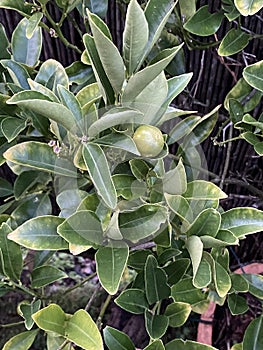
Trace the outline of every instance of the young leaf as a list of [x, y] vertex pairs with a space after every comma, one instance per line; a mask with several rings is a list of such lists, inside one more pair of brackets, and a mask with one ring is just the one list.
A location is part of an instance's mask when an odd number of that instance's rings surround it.
[[186, 248], [188, 251], [191, 258], [193, 270], [193, 282], [194, 280], [196, 275], [200, 264], [201, 262], [203, 251], [203, 244], [200, 238], [201, 237], [195, 236], [193, 235], [188, 238], [186, 242]]
[[96, 258], [96, 263], [98, 276], [103, 287], [109, 294], [113, 295], [117, 293], [119, 286], [124, 270], [126, 266], [129, 253], [128, 247], [125, 243], [121, 244], [119, 243], [118, 247], [110, 246], [100, 247], [95, 256]]
[[234, 208], [222, 213], [221, 217], [222, 217], [221, 229], [226, 229], [230, 231], [238, 238], [245, 236], [249, 234], [255, 233], [263, 230], [263, 212], [254, 208], [249, 208], [244, 207], [240, 208]]
[[172, 327], [179, 327], [183, 325], [187, 320], [192, 310], [190, 304], [186, 303], [179, 302], [175, 302], [167, 306], [164, 314], [168, 317], [169, 321], [169, 326]]
[[3, 347], [2, 350], [29, 350], [34, 341], [39, 330], [37, 329], [34, 330], [28, 331], [20, 333], [16, 335], [10, 339], [8, 341]]
[[83, 157], [90, 176], [96, 189], [98, 194], [103, 200], [108, 207], [114, 209], [117, 204], [117, 194], [112, 180], [108, 163], [105, 155], [103, 151], [99, 145], [90, 143], [86, 143], [83, 148]]
[[53, 173], [63, 176], [76, 177], [76, 170], [72, 163], [66, 159], [58, 157], [53, 151], [51, 147], [46, 144], [34, 141], [27, 141], [29, 142], [24, 142], [11, 147], [4, 153], [4, 157], [9, 161], [23, 166]]
[[148, 24], [143, 11], [140, 6], [136, 0], [132, 0], [129, 4], [127, 9], [125, 25], [123, 36], [123, 56], [127, 71], [130, 76], [136, 69], [144, 52], [144, 49], [148, 41], [149, 31]]
[[3, 275], [5, 275], [11, 279], [16, 281], [20, 279], [21, 271], [22, 273], [23, 263], [22, 254], [20, 246], [14, 242], [13, 242], [8, 239], [8, 235], [12, 230], [6, 223], [2, 223], [0, 230], [0, 247], [1, 257], [0, 262], [1, 262], [0, 266], [0, 270]]
[[149, 306], [144, 291], [139, 289], [133, 289], [131, 288], [124, 291], [115, 299], [115, 303], [123, 309], [134, 314], [142, 314]]
[[184, 193], [186, 191], [187, 187], [187, 182], [185, 169], [181, 159], [180, 159], [176, 167], [169, 171], [164, 174], [163, 179], [163, 191], [166, 193], [173, 195], [180, 195]]
[[106, 326], [103, 331], [104, 339], [106, 344], [109, 349], [110, 350], [135, 350], [135, 347], [130, 338], [124, 333], [120, 331], [109, 326]]
[[69, 318], [68, 322], [64, 325], [65, 331], [65, 337], [80, 347], [86, 350], [103, 350], [103, 344], [101, 335], [95, 323], [90, 316], [85, 310], [80, 309], [74, 313], [74, 315]]
[[223, 17], [223, 13], [219, 12], [216, 12], [212, 14], [208, 11], [208, 5], [205, 5], [198, 9], [198, 10], [184, 25], [184, 29], [194, 34], [202, 36], [206, 36], [214, 34], [219, 28], [221, 24]]
[[32, 315], [32, 317], [37, 326], [45, 331], [50, 331], [58, 334], [64, 336], [65, 334], [65, 329], [66, 315], [59, 305], [54, 304], [50, 304], [50, 305], [38, 311]]
[[202, 180], [195, 180], [193, 181], [188, 183], [187, 190], [183, 195], [187, 200], [193, 199], [204, 200], [211, 200], [222, 199], [227, 198], [227, 195], [217, 186], [210, 182], [209, 182]]
[[112, 87], [117, 94], [121, 91], [125, 78], [125, 67], [121, 56], [117, 48], [113, 43], [110, 38], [106, 35], [100, 24], [101, 20], [95, 14], [88, 13], [90, 26], [93, 34], [96, 47], [103, 67]]
[[60, 279], [66, 278], [67, 274], [53, 266], [40, 266], [32, 271], [31, 277], [32, 279], [32, 283], [31, 281], [32, 288], [40, 288], [44, 286], [54, 282]]
[[19, 315], [23, 317], [25, 320], [25, 326], [27, 330], [30, 330], [33, 326], [34, 324], [34, 320], [32, 319], [32, 315], [40, 309], [41, 304], [41, 300], [35, 300], [37, 301], [33, 301], [30, 303], [27, 301], [22, 301], [18, 306], [18, 311]]
[[255, 319], [250, 323], [245, 332], [243, 342], [243, 350], [249, 350], [253, 349], [254, 350], [258, 350], [262, 349], [263, 345], [263, 317], [261, 314], [261, 316]]
[[222, 298], [226, 296], [231, 287], [231, 280], [229, 275], [225, 269], [216, 261], [213, 269], [214, 281], [216, 290], [219, 296]]
[[33, 68], [38, 62], [42, 47], [42, 34], [40, 26], [35, 30], [31, 38], [27, 38], [26, 31], [27, 33], [27, 27], [29, 23], [29, 19], [23, 18], [19, 23], [13, 32], [11, 42], [11, 48], [13, 56], [14, 61], [24, 64]]
[[31, 219], [27, 221], [12, 232], [8, 234], [8, 238], [21, 245], [28, 248], [35, 250], [60, 250], [67, 249], [68, 245], [57, 233], [57, 229], [58, 225], [62, 223], [64, 219], [54, 216], [41, 216]]
[[150, 255], [147, 259], [145, 266], [145, 284], [146, 296], [148, 301], [150, 305], [156, 302], [169, 297], [170, 295], [170, 288], [167, 283], [167, 276], [163, 269], [159, 268], [157, 261], [154, 256]]

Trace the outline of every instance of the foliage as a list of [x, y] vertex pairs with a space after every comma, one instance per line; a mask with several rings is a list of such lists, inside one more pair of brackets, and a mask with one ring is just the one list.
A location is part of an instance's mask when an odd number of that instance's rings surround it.
[[[228, 247], [237, 244], [248, 235], [263, 230], [263, 212], [253, 208], [234, 208], [224, 212], [218, 202], [227, 196], [221, 189], [201, 176], [202, 156], [199, 145], [208, 138], [216, 123], [219, 106], [201, 117], [190, 111], [178, 110], [170, 104], [186, 88], [192, 73], [173, 74], [172, 65], [177, 56], [181, 57], [183, 44], [175, 40], [167, 47], [160, 47], [158, 43], [166, 25], [179, 16], [180, 20], [182, 38], [188, 46], [199, 45], [192, 35], [206, 36], [213, 34], [218, 30], [225, 15], [231, 23], [241, 16], [254, 15], [262, 6], [260, 1], [223, 1], [221, 11], [210, 15], [207, 5], [197, 10], [194, 3], [149, 0], [143, 10], [136, 0], [129, 1], [123, 37], [123, 53], [118, 52], [106, 23], [99, 17], [105, 15], [106, 1], [71, 1], [55, 1], [62, 13], [60, 22], [56, 22], [49, 16], [47, 0], [24, 3], [20, 1], [1, 0], [0, 7], [18, 11], [23, 17], [12, 34], [11, 44], [7, 39], [4, 28], [0, 27], [1, 43], [0, 57], [1, 61], [1, 165], [5, 162], [16, 176], [13, 184], [5, 179], [0, 179], [0, 193], [4, 200], [0, 208], [1, 291], [7, 292], [11, 286], [31, 296], [30, 304], [20, 305], [20, 312], [25, 322], [25, 331], [12, 338], [5, 344], [4, 349], [29, 349], [38, 333], [44, 331], [48, 349], [73, 349], [73, 343], [84, 349], [103, 349], [103, 340], [109, 349], [136, 349], [127, 334], [101, 324], [102, 313], [96, 323], [84, 308], [68, 315], [58, 304], [52, 302], [46, 307], [45, 286], [67, 277], [65, 273], [50, 263], [50, 257], [58, 250], [67, 250], [74, 256], [95, 248], [96, 270], [100, 283], [110, 296], [118, 294], [114, 301], [118, 306], [131, 313], [144, 315], [146, 328], [150, 341], [145, 349], [214, 349], [195, 342], [175, 339], [165, 345], [161, 339], [170, 327], [179, 327], [185, 323], [191, 312], [203, 313], [211, 300], [221, 305], [227, 300], [231, 313], [238, 314], [245, 312], [247, 308], [241, 294], [248, 291], [262, 299], [261, 276], [237, 276], [230, 271]], [[248, 114], [258, 103], [263, 89], [260, 77], [262, 62], [245, 67], [242, 78], [227, 96], [225, 106], [229, 111], [232, 122], [242, 130], [242, 136], [252, 143], [258, 153], [262, 154], [262, 118], [257, 120]], [[66, 68], [53, 58], [41, 63], [42, 30], [50, 30], [42, 18], [47, 18], [55, 33], [65, 45], [80, 51], [64, 37], [61, 28], [63, 21], [75, 7], [91, 28], [83, 36], [84, 49], [80, 61]], [[163, 131], [163, 147], [157, 155], [148, 157], [142, 156], [133, 139], [133, 134], [140, 125], [156, 126]], [[222, 55], [230, 55], [242, 50], [251, 38], [239, 27], [228, 31], [217, 51]], [[251, 323], [245, 335], [243, 349], [248, 348], [252, 338], [259, 350], [262, 346], [262, 316]], [[29, 287], [22, 284], [22, 272], [25, 267], [25, 252], [36, 251]], [[128, 268], [135, 277], [124, 290], [121, 285], [122, 276]], [[253, 103], [249, 108], [242, 100], [254, 90]], [[167, 131], [164, 126], [170, 119], [175, 119], [175, 126]], [[177, 143], [177, 154], [169, 154], [169, 145]]]

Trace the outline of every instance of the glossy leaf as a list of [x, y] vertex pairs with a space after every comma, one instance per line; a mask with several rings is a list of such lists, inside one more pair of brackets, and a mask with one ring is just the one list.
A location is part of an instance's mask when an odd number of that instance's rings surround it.
[[32, 15], [28, 20], [27, 26], [26, 29], [26, 35], [27, 39], [31, 39], [35, 33], [35, 32], [39, 30], [38, 25], [40, 28], [39, 23], [40, 23], [42, 18], [43, 18], [43, 13], [39, 12], [36, 12], [32, 14]]
[[241, 51], [248, 45], [250, 37], [250, 35], [246, 33], [239, 29], [234, 29], [234, 28], [230, 30], [229, 30], [221, 42], [218, 49], [218, 54], [221, 56], [230, 56], [237, 53]]
[[153, 342], [143, 349], [146, 350], [165, 350], [164, 346], [162, 341], [158, 339], [158, 340], [153, 341]]
[[183, 164], [181, 160], [180, 159], [176, 167], [171, 170], [170, 170], [164, 174], [163, 179], [163, 191], [166, 193], [173, 195], [180, 195], [184, 193], [186, 191], [187, 187], [187, 182], [185, 169]]
[[76, 132], [77, 126], [75, 119], [71, 111], [67, 108], [61, 104], [54, 102], [49, 101], [48, 97], [39, 92], [35, 91], [23, 91], [16, 94], [8, 100], [8, 104], [13, 104], [30, 109], [30, 110], [54, 121], [64, 126], [67, 130], [72, 132]]
[[96, 215], [92, 212], [88, 210], [80, 210], [75, 213], [67, 218], [61, 225], [59, 225], [57, 230], [58, 234], [71, 244], [82, 246], [87, 246], [98, 245], [102, 244], [103, 240], [103, 233], [101, 224], [99, 220]]
[[249, 284], [248, 282], [243, 275], [234, 273], [230, 275], [232, 287], [231, 285], [231, 292], [232, 290], [235, 292], [248, 292], [249, 288]]
[[249, 350], [253, 349], [254, 350], [258, 350], [262, 349], [263, 345], [263, 317], [261, 314], [261, 316], [253, 320], [248, 326], [245, 332], [243, 342], [243, 350]]
[[112, 132], [110, 134], [103, 136], [98, 139], [96, 139], [96, 143], [102, 146], [119, 149], [138, 155], [139, 155], [139, 152], [134, 141], [133, 140], [130, 136], [123, 133]]
[[10, 57], [10, 53], [8, 51], [9, 43], [4, 26], [1, 23], [0, 25], [0, 43], [1, 41], [0, 48], [0, 59], [9, 59]]
[[195, 180], [193, 181], [188, 183], [187, 190], [183, 195], [186, 199], [207, 200], [214, 200], [227, 198], [227, 195], [217, 186], [210, 182], [209, 182], [202, 180]]
[[255, 296], [260, 299], [263, 299], [263, 276], [258, 274], [243, 274], [242, 276], [245, 278], [249, 285], [249, 292]]
[[159, 229], [161, 225], [166, 222], [167, 216], [167, 212], [165, 207], [159, 205], [145, 204], [132, 211], [121, 212], [119, 216], [119, 224], [120, 230], [124, 238], [130, 241], [135, 243], [150, 236], [155, 234]]
[[103, 200], [108, 207], [114, 209], [117, 204], [117, 194], [112, 180], [108, 163], [105, 155], [102, 149], [98, 145], [90, 143], [86, 143], [83, 148], [83, 157], [90, 176], [96, 189], [98, 194]]
[[[3, 347], [2, 350], [29, 350], [34, 341], [39, 330], [37, 329], [34, 330], [28, 331], [20, 333], [16, 335], [10, 339], [8, 341]], [[1, 2], [0, 4], [1, 6]]]
[[41, 301], [39, 300], [35, 300], [37, 301], [33, 301], [30, 303], [27, 301], [22, 301], [18, 306], [18, 312], [25, 320], [25, 326], [27, 330], [29, 330], [33, 327], [34, 323], [33, 319], [32, 318], [32, 314], [33, 314], [39, 310], [41, 305]]
[[194, 34], [202, 36], [207, 36], [216, 33], [220, 26], [223, 18], [223, 14], [220, 12], [216, 12], [212, 14], [208, 11], [208, 5], [205, 5], [198, 9], [198, 10], [184, 25], [184, 29]]
[[135, 98], [147, 87], [149, 83], [157, 77], [169, 63], [180, 49], [182, 45], [176, 47], [171, 49], [167, 49], [162, 59], [155, 63], [148, 66], [142, 70], [134, 74], [129, 80], [123, 91], [122, 100], [124, 102], [129, 102], [134, 101]]
[[167, 204], [172, 211], [174, 213], [183, 221], [185, 221], [187, 226], [191, 224], [189, 223], [193, 221], [193, 213], [188, 201], [183, 197], [178, 195], [170, 195], [165, 193], [165, 199], [167, 203]]
[[65, 70], [61, 63], [53, 59], [48, 59], [42, 64], [36, 76], [35, 80], [36, 82], [41, 84], [46, 87], [52, 91], [57, 95], [58, 95], [57, 88], [58, 84], [64, 86], [67, 90], [69, 87], [69, 80]]
[[193, 73], [186, 73], [171, 78], [167, 81], [168, 85], [168, 92], [165, 103], [167, 107], [182, 91], [183, 91], [188, 84], [191, 79], [193, 75]]
[[145, 48], [143, 57], [141, 59], [140, 63], [138, 67], [142, 64], [159, 38], [164, 27], [170, 15], [174, 8], [175, 4], [172, 0], [165, 0], [161, 1], [157, 0], [148, 1], [144, 12], [149, 28], [149, 36], [146, 48]]
[[45, 331], [51, 331], [63, 336], [65, 335], [65, 327], [66, 315], [59, 305], [54, 304], [50, 304], [50, 305], [38, 311], [32, 315], [32, 317], [34, 321], [40, 329], [42, 329]]
[[231, 280], [229, 275], [225, 269], [216, 261], [215, 260], [214, 270], [214, 274], [213, 272], [214, 277], [214, 281], [216, 290], [219, 296], [222, 298], [226, 296], [231, 287]]
[[103, 344], [101, 335], [95, 323], [90, 316], [85, 310], [80, 309], [73, 314], [70, 318], [64, 327], [65, 327], [65, 334], [66, 338], [73, 342], [80, 347], [86, 350], [103, 350]]
[[26, 127], [27, 124], [25, 120], [20, 119], [12, 117], [6, 117], [1, 123], [1, 129], [3, 134], [9, 142], [13, 141]]
[[150, 305], [156, 302], [169, 297], [170, 295], [170, 288], [167, 283], [167, 276], [163, 269], [159, 268], [156, 260], [154, 256], [150, 255], [147, 259], [144, 272], [145, 274], [145, 284], [146, 296], [148, 301]]
[[15, 281], [19, 280], [22, 271], [23, 265], [22, 252], [20, 246], [14, 242], [13, 242], [8, 239], [8, 235], [12, 230], [6, 223], [2, 223], [0, 230], [0, 255], [1, 257], [0, 262], [1, 262], [0, 266], [0, 270], [2, 274], [6, 276]]
[[20, 165], [28, 167], [57, 174], [63, 176], [69, 176], [75, 178], [76, 176], [76, 170], [71, 162], [66, 159], [58, 157], [53, 151], [51, 147], [46, 144], [34, 141], [29, 141], [22, 143], [18, 144], [8, 149], [4, 154], [4, 156], [7, 160]]
[[137, 67], [144, 52], [144, 49], [148, 41], [149, 31], [148, 27], [148, 23], [146, 19], [143, 11], [140, 6], [136, 0], [132, 0], [129, 4], [127, 9], [125, 25], [123, 36], [123, 56], [127, 71], [130, 76], [133, 73]]
[[0, 197], [5, 197], [13, 194], [13, 190], [12, 185], [10, 182], [3, 178], [0, 178]]
[[64, 220], [55, 216], [40, 216], [35, 218], [34, 218], [27, 221], [12, 232], [8, 234], [8, 238], [21, 245], [34, 250], [56, 250], [67, 249], [68, 245], [57, 233], [57, 229], [58, 225], [62, 223]]
[[203, 251], [203, 244], [200, 238], [200, 237], [193, 235], [194, 236], [190, 236], [186, 241], [186, 248], [188, 251], [191, 258], [193, 270], [193, 282], [195, 279], [195, 277], [197, 273], [199, 266], [201, 262]]
[[82, 88], [76, 95], [76, 97], [82, 107], [88, 104], [90, 104], [96, 102], [101, 96], [101, 95], [98, 84], [96, 83], [92, 83]]
[[192, 281], [192, 277], [188, 277], [181, 280], [177, 283], [172, 286], [171, 291], [172, 298], [173, 298], [175, 302], [181, 302], [188, 303], [192, 305], [196, 304], [199, 302], [206, 300], [207, 297], [205, 293], [201, 291], [201, 290], [194, 287]]
[[263, 66], [263, 60], [250, 65], [245, 67], [243, 71], [243, 76], [247, 83], [256, 89], [261, 91], [262, 93], [263, 91], [263, 76], [262, 72]]
[[60, 216], [65, 218], [75, 213], [81, 202], [86, 196], [87, 198], [87, 193], [88, 192], [77, 189], [71, 189], [60, 192], [57, 196], [56, 199], [57, 203], [61, 209]]
[[187, 1], [187, 2], [183, 0], [179, 0], [180, 12], [182, 18], [186, 18], [186, 20], [190, 18], [196, 11], [196, 2], [195, 0], [191, 0]]
[[109, 326], [106, 326], [103, 331], [103, 334], [105, 342], [109, 350], [135, 350], [135, 347], [130, 338], [124, 333], [120, 331]]
[[57, 88], [58, 93], [62, 103], [66, 107], [71, 111], [75, 119], [76, 124], [80, 125], [82, 118], [82, 114], [81, 107], [78, 101], [72, 92], [71, 92], [63, 86], [62, 85], [58, 85]]
[[29, 23], [28, 19], [23, 18], [19, 23], [13, 32], [11, 42], [11, 46], [13, 58], [16, 62], [22, 63], [28, 66], [33, 67], [37, 64], [40, 54], [42, 47], [42, 33], [40, 27], [35, 30], [31, 38], [27, 38], [27, 27]]
[[102, 65], [107, 76], [116, 94], [121, 91], [122, 87], [125, 77], [125, 69], [123, 61], [117, 48], [105, 33], [102, 29], [100, 23], [101, 20], [94, 14], [88, 13], [89, 17], [89, 21], [94, 38], [95, 43]]
[[222, 219], [221, 229], [226, 229], [230, 231], [238, 238], [257, 232], [262, 231], [263, 229], [263, 212], [254, 208], [249, 208], [244, 207], [240, 208], [234, 208], [229, 210], [225, 212], [221, 215]]
[[88, 136], [93, 137], [105, 130], [112, 127], [129, 123], [136, 122], [134, 123], [139, 123], [142, 119], [143, 116], [142, 113], [136, 110], [130, 108], [120, 107], [114, 107], [116, 108], [112, 108], [109, 112], [105, 113], [102, 117], [92, 124], [88, 130]]
[[253, 15], [257, 13], [263, 6], [261, 0], [234, 0], [235, 5], [239, 12], [244, 16]]
[[117, 293], [119, 286], [124, 270], [126, 266], [129, 253], [128, 247], [125, 243], [117, 245], [119, 247], [110, 246], [100, 247], [95, 256], [98, 276], [103, 287], [109, 294], [113, 295]]
[[151, 253], [150, 250], [144, 249], [139, 250], [131, 251], [129, 255], [128, 264], [127, 262], [128, 266], [129, 266], [136, 270], [143, 270], [148, 256], [152, 254]]
[[243, 297], [237, 294], [233, 293], [228, 296], [228, 306], [232, 315], [237, 315], [242, 314], [248, 311], [249, 308], [246, 302], [246, 299]]
[[121, 293], [115, 300], [115, 303], [123, 309], [134, 314], [142, 314], [149, 306], [144, 291], [139, 289], [135, 289], [129, 288]]
[[14, 10], [21, 14], [21, 15], [26, 17], [31, 15], [31, 7], [29, 6], [27, 6], [19, 0], [0, 0], [0, 7], [3, 8]]
[[165, 271], [168, 277], [168, 283], [171, 285], [173, 285], [180, 281], [183, 278], [187, 271], [190, 265], [190, 259], [188, 258], [182, 258], [176, 260], [163, 268]]
[[179, 327], [183, 325], [187, 320], [192, 310], [190, 304], [187, 303], [177, 302], [170, 304], [166, 307], [165, 312], [164, 314], [168, 317], [169, 321], [169, 326], [174, 327]]
[[165, 349], [166, 350], [208, 350], [219, 350], [211, 346], [199, 343], [193, 341], [187, 340], [186, 341], [181, 339], [175, 339], [166, 344]]
[[15, 84], [24, 89], [29, 89], [30, 87], [28, 83], [27, 79], [31, 78], [30, 77], [26, 69], [20, 64], [12, 60], [8, 59], [5, 59], [1, 60], [1, 66], [2, 64], [4, 68], [6, 68], [12, 79], [14, 83]]
[[195, 235], [198, 236], [203, 236], [205, 235], [214, 237], [216, 236], [220, 226], [221, 222], [221, 217], [218, 211], [212, 208], [208, 208], [203, 211], [196, 217], [194, 221], [191, 225], [187, 230], [186, 234], [189, 236]]
[[169, 322], [167, 316], [163, 315], [154, 314], [150, 311], [146, 310], [145, 313], [145, 325], [147, 332], [149, 335], [151, 339], [156, 339], [160, 338], [164, 335], [167, 330]]
[[60, 270], [55, 267], [46, 265], [48, 266], [41, 266], [33, 270], [31, 276], [32, 280], [31, 284], [33, 289], [34, 288], [40, 288], [44, 286], [52, 283], [60, 279], [66, 278], [68, 276], [64, 272]]

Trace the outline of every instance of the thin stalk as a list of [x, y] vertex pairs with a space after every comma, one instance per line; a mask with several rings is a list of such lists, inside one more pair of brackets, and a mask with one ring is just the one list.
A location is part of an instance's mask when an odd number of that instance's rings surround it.
[[64, 295], [71, 293], [73, 291], [83, 285], [94, 277], [96, 276], [96, 272], [94, 272], [94, 273], [90, 275], [86, 278], [72, 287], [66, 290], [63, 294]]
[[102, 320], [107, 309], [107, 307], [108, 307], [112, 297], [112, 295], [108, 295], [101, 309], [98, 317], [96, 323], [99, 329], [101, 329], [102, 325]]
[[0, 328], [9, 328], [14, 327], [19, 325], [24, 324], [24, 321], [18, 321], [20, 322], [16, 322], [7, 324], [0, 324]]

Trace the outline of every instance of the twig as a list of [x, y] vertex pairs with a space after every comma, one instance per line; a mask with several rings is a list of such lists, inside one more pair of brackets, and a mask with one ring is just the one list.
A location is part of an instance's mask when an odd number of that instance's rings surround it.
[[102, 325], [102, 319], [104, 315], [111, 300], [112, 296], [113, 295], [108, 295], [100, 311], [100, 313], [97, 319], [96, 323], [99, 329], [101, 329]]
[[[232, 141], [231, 140], [228, 144], [227, 148], [227, 152], [224, 167], [223, 172], [221, 178], [221, 180], [219, 186], [222, 190], [224, 183], [224, 181], [226, 177], [228, 170], [230, 161], [232, 145]], [[233, 133], [233, 127], [231, 122], [230, 126], [229, 135], [230, 140], [232, 139]]]
[[93, 292], [85, 308], [85, 311], [88, 311], [92, 304], [96, 296], [98, 291], [99, 291], [101, 287], [100, 283], [98, 283]]
[[90, 280], [95, 277], [97, 273], [95, 271], [94, 273], [90, 275], [86, 278], [72, 287], [66, 290], [63, 294], [64, 295], [71, 293], [72, 291], [78, 288], [83, 285]]

